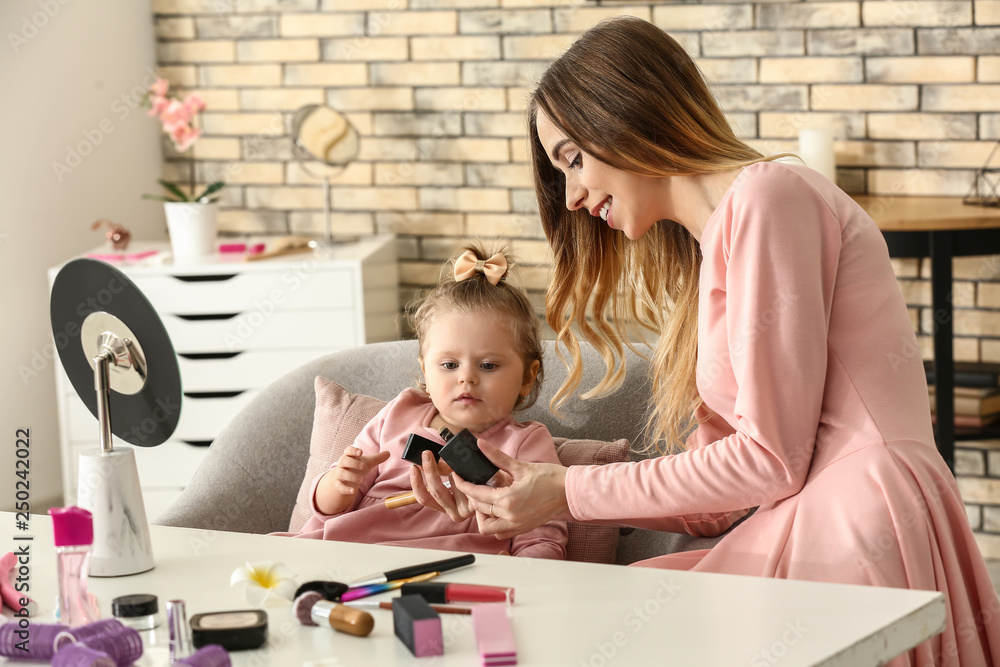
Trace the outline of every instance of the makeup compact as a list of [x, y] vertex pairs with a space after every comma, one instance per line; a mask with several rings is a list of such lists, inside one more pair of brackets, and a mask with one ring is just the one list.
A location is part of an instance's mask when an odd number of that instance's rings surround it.
[[411, 433], [408, 438], [402, 454], [402, 458], [416, 465], [422, 465], [422, 460], [421, 456], [423, 451], [430, 451], [436, 460], [439, 458], [439, 453], [443, 446], [417, 434]]
[[475, 484], [487, 484], [500, 469], [482, 453], [478, 446], [477, 438], [468, 429], [464, 429], [448, 440], [447, 444], [440, 450], [439, 455], [449, 466], [465, 480]]
[[112, 613], [123, 625], [138, 630], [146, 630], [155, 628], [159, 625], [158, 608], [158, 600], [155, 595], [147, 594], [134, 594], [116, 597], [112, 600], [111, 607]]
[[259, 610], [235, 610], [229, 611], [195, 614], [190, 621], [193, 644], [197, 649], [208, 644], [217, 644], [230, 651], [253, 649], [260, 648], [267, 640], [267, 614]]

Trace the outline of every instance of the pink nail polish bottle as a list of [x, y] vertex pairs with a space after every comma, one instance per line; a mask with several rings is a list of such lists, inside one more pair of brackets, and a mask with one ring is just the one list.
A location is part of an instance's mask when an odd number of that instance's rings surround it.
[[95, 600], [87, 589], [89, 562], [93, 540], [93, 524], [91, 512], [75, 506], [62, 508], [53, 508], [48, 511], [52, 518], [56, 551], [59, 588], [59, 621], [70, 628], [100, 620], [100, 614]]

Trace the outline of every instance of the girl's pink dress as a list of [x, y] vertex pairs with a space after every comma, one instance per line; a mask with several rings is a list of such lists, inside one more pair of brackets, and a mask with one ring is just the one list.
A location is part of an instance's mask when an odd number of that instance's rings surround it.
[[707, 408], [684, 453], [631, 464], [570, 468], [566, 477], [569, 507], [576, 520], [615, 521], [649, 528], [716, 536], [753, 507], [759, 509], [710, 550], [667, 555], [640, 563], [648, 566], [941, 591], [946, 597], [948, 613], [945, 631], [894, 661], [892, 665], [1000, 665], [1000, 604], [976, 544], [954, 478], [935, 448], [923, 365], [912, 326], [880, 232], [866, 213], [848, 196], [813, 170], [777, 163], [760, 163], [744, 169], [711, 217], [701, 239], [703, 258], [700, 284], [698, 388]]

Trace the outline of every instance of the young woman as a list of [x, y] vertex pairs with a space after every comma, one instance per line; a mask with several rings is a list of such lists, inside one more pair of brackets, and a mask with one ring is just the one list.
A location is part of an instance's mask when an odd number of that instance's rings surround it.
[[[637, 18], [619, 18], [589, 30], [545, 72], [528, 108], [532, 158], [541, 219], [556, 260], [546, 316], [573, 363], [557, 398], [575, 391], [581, 377], [578, 335], [619, 360], [635, 322], [659, 334], [651, 365], [654, 400], [651, 434], [675, 453], [636, 463], [571, 468], [518, 461], [483, 443], [482, 450], [508, 474], [507, 486], [492, 488], [457, 481], [453, 497], [426, 468], [420, 501], [456, 516], [472, 508], [484, 533], [506, 538], [555, 518], [618, 523], [705, 535], [721, 534], [752, 508], [758, 509], [710, 550], [662, 556], [642, 563], [648, 566], [936, 590], [948, 598], [946, 630], [892, 664], [963, 665], [1000, 664], [1000, 605], [974, 540], [955, 481], [935, 448], [921, 358], [904, 352], [916, 348], [915, 336], [880, 232], [860, 207], [828, 180], [806, 167], [770, 161], [735, 136], [690, 57], [665, 32]], [[618, 376], [610, 368], [597, 391], [613, 391]], [[693, 413], [698, 425], [684, 444]]]

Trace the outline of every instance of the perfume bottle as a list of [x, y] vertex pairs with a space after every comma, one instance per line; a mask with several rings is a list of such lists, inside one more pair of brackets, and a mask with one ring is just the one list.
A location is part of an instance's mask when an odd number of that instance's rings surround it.
[[48, 511], [52, 518], [56, 551], [59, 588], [59, 596], [58, 603], [60, 623], [72, 628], [99, 620], [100, 616], [96, 599], [87, 589], [88, 568], [93, 540], [93, 522], [91, 512], [74, 506], [62, 508], [53, 508]]

